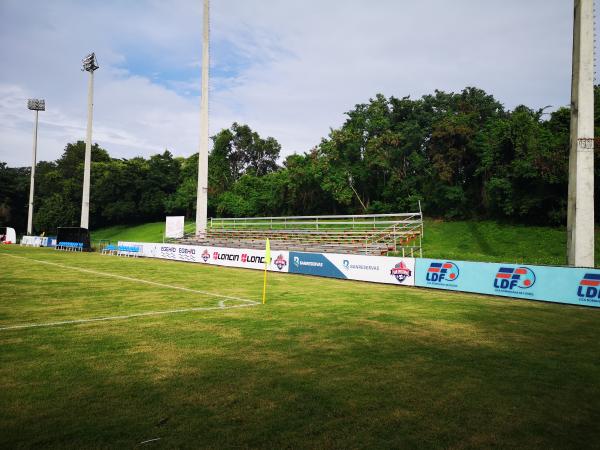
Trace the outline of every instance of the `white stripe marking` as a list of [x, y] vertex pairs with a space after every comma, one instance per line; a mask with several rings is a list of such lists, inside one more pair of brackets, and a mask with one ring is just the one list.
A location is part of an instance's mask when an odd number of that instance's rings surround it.
[[[213, 307], [200, 307], [160, 311], [154, 311], [125, 315], [94, 318], [41, 323], [24, 324], [4, 327], [0, 327], [0, 331], [45, 327], [105, 321], [129, 319], [139, 317], [202, 311], [230, 309], [256, 306], [261, 304], [259, 302], [247, 299], [219, 294], [182, 287], [169, 285], [152, 281], [140, 279], [86, 269], [40, 260], [15, 255], [11, 255], [4, 253], [0, 253], [0, 255], [23, 259], [40, 263], [93, 274], [153, 285], [166, 288], [173, 289], [221, 298], [217, 306]], [[241, 305], [225, 306], [225, 301], [232, 300], [240, 301], [246, 303]]]
[[26, 324], [4, 327], [0, 327], [0, 331], [19, 329], [23, 329], [43, 327], [48, 327], [64, 325], [77, 324], [105, 321], [129, 319], [132, 318], [150, 316], [172, 314], [190, 312], [229, 309], [240, 308], [257, 306], [259, 302], [255, 302], [252, 304], [246, 304], [230, 306], [202, 307], [181, 309], [162, 311], [155, 311], [126, 315], [105, 317], [85, 319], [72, 320], [55, 322]]
[[40, 263], [83, 272], [89, 273], [97, 275], [116, 278], [125, 280], [153, 285], [166, 288], [179, 290], [201, 294], [229, 300], [233, 300], [242, 301], [248, 303], [254, 303], [258, 304], [260, 302], [242, 298], [217, 294], [209, 292], [171, 285], [140, 279], [114, 274], [86, 269], [66, 265], [52, 262], [34, 259], [15, 255], [11, 255], [4, 253], [0, 253], [0, 255], [23, 259]]

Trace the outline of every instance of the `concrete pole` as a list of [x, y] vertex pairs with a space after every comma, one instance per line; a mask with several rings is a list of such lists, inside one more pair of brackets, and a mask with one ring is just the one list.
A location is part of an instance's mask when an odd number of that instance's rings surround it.
[[209, 64], [209, 0], [204, 0], [203, 17], [202, 69], [201, 89], [200, 132], [199, 156], [196, 216], [196, 234], [206, 233], [207, 225], [207, 202], [208, 180], [208, 151], [209, 143], [208, 108]]
[[33, 139], [33, 150], [30, 183], [29, 203], [28, 212], [27, 235], [32, 235], [33, 233], [32, 225], [33, 215], [34, 186], [37, 154], [37, 145], [38, 123], [38, 118], [39, 112], [37, 109], [35, 112], [35, 119]]
[[567, 228], [568, 264], [572, 266], [594, 267], [594, 0], [575, 0], [573, 42], [571, 118]]
[[94, 70], [89, 71], [88, 96], [88, 117], [87, 126], [86, 147], [84, 165], [84, 169], [83, 190], [82, 199], [81, 220], [80, 227], [89, 229], [89, 211], [90, 183], [91, 161], [92, 130], [93, 108], [93, 86]]

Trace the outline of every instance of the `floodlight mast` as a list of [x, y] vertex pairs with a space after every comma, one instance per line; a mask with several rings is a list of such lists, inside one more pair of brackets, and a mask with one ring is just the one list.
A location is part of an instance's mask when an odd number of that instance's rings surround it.
[[45, 100], [41, 99], [28, 99], [28, 109], [35, 111], [35, 119], [33, 135], [33, 147], [32, 162], [30, 180], [30, 187], [28, 211], [27, 235], [32, 235], [33, 231], [32, 223], [33, 219], [33, 205], [34, 195], [35, 173], [37, 154], [38, 117], [39, 111], [45, 111]]
[[201, 90], [200, 129], [199, 156], [196, 215], [196, 234], [201, 234], [206, 232], [207, 224], [207, 204], [208, 182], [208, 148], [209, 144], [208, 105], [209, 61], [209, 0], [204, 0], [203, 17], [202, 71]]
[[82, 201], [81, 218], [80, 227], [89, 229], [89, 208], [90, 186], [91, 158], [93, 107], [93, 87], [94, 71], [99, 68], [96, 60], [95, 53], [91, 53], [83, 59], [83, 71], [89, 72], [88, 91], [88, 114], [87, 127], [86, 146], [84, 164], [84, 175]]
[[585, 267], [594, 267], [594, 108], [594, 0], [574, 0], [573, 48], [571, 106], [571, 118], [567, 220], [567, 242], [568, 264], [572, 266]]

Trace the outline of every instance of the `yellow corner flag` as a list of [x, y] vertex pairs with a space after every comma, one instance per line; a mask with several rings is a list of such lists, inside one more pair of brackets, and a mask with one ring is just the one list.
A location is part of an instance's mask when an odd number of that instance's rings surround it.
[[262, 303], [265, 304], [266, 300], [266, 291], [267, 273], [267, 269], [271, 259], [270, 250], [270, 242], [268, 238], [267, 237], [266, 242], [265, 260], [264, 277], [263, 290]]

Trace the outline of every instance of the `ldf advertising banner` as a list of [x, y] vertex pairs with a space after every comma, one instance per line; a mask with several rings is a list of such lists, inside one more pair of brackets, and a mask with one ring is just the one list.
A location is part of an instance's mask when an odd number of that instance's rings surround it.
[[422, 287], [451, 290], [546, 301], [579, 305], [600, 307], [600, 270], [580, 268], [488, 263], [426, 259], [416, 259], [416, 285]]

